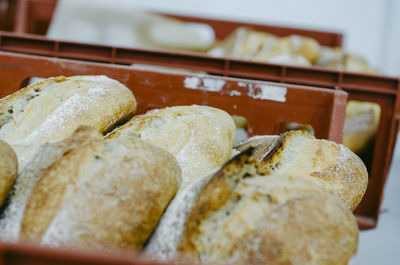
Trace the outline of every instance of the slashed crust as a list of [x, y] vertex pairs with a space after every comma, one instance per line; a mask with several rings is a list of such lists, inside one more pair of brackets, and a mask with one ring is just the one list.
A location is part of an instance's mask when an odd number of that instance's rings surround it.
[[222, 263], [235, 264], [239, 263], [286, 264], [347, 264], [348, 260], [355, 254], [357, 248], [358, 230], [354, 216], [342, 203], [311, 182], [288, 174], [279, 176], [266, 174], [265, 167], [254, 158], [254, 149], [251, 147], [235, 157], [216, 173], [203, 189], [189, 215], [180, 241], [177, 248], [181, 255], [193, 258], [205, 263]]
[[27, 203], [21, 230], [21, 240], [38, 241], [45, 245], [87, 248], [114, 249], [140, 249], [152, 232], [169, 202], [174, 196], [178, 189], [180, 181], [180, 168], [174, 157], [164, 150], [135, 138], [125, 138], [111, 139], [104, 141], [99, 134], [99, 140], [89, 142], [86, 146], [82, 145], [66, 153], [51, 165], [44, 170]]

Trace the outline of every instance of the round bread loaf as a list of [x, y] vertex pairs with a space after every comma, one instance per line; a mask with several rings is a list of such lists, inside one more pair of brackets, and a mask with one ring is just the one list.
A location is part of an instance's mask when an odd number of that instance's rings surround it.
[[136, 112], [136, 101], [131, 91], [125, 86], [117, 81], [104, 76], [81, 76], [65, 77], [61, 76], [47, 79], [24, 88], [14, 93], [0, 101], [0, 138], [10, 144], [17, 153], [20, 169], [24, 167], [36, 151], [37, 147], [45, 143], [59, 141], [71, 135], [78, 126], [83, 125], [94, 127], [101, 133], [105, 133], [114, 128], [117, 124], [130, 118]]
[[[257, 158], [267, 175], [290, 175], [309, 180], [328, 190], [334, 196], [345, 203], [350, 210], [354, 210], [362, 198], [366, 190], [368, 182], [368, 173], [365, 166], [359, 157], [344, 146], [327, 140], [321, 140], [317, 139], [303, 131], [291, 131], [277, 138], [269, 136], [265, 138], [264, 143], [260, 142], [264, 141], [258, 137], [253, 139], [249, 139], [248, 142], [237, 147], [239, 151], [243, 150], [249, 146], [251, 142], [255, 142]], [[275, 142], [271, 142], [272, 138]]]
[[136, 116], [127, 123], [105, 137], [109, 139], [122, 136], [137, 136], [143, 140], [163, 148], [175, 156], [182, 170], [182, 182], [181, 189], [185, 187], [198, 178], [206, 174], [210, 171], [220, 166], [229, 159], [233, 146], [235, 135], [235, 125], [230, 115], [223, 111], [212, 107], [192, 105], [193, 106], [179, 106], [161, 109], [152, 110], [143, 115]]
[[[260, 176], [256, 176], [242, 180], [233, 190], [220, 196], [215, 194], [216, 189], [211, 186], [215, 183], [210, 182], [210, 188], [206, 188], [200, 196], [188, 219], [178, 250], [182, 254], [198, 257], [201, 262], [207, 264], [217, 263], [242, 264], [329, 264], [346, 265], [351, 258], [356, 253], [358, 240], [358, 227], [354, 216], [343, 204], [311, 183], [303, 181], [295, 177], [279, 178]], [[223, 200], [224, 196], [228, 196], [228, 200]]]
[[[358, 229], [355, 218], [345, 205], [316, 184], [296, 176], [284, 175], [267, 175], [264, 169], [255, 157], [254, 148], [250, 147], [232, 159], [213, 175], [202, 178], [188, 187], [171, 204], [166, 213], [175, 212], [173, 216], [169, 215], [170, 220], [162, 220], [146, 249], [146, 253], [152, 257], [164, 260], [180, 257], [190, 258], [206, 264], [346, 264], [357, 251]], [[188, 207], [182, 207], [186, 203], [191, 205]], [[157, 236], [161, 234], [168, 235], [163, 237]], [[180, 223], [181, 227], [173, 226]]]
[[164, 150], [133, 137], [120, 137], [104, 141], [101, 135], [92, 129], [81, 127], [71, 138], [78, 134], [86, 133], [91, 140], [70, 150], [54, 161], [42, 171], [34, 188], [32, 194], [27, 202], [22, 222], [20, 240], [39, 241], [43, 244], [53, 246], [64, 246], [82, 248], [121, 249], [140, 249], [155, 228], [164, 210], [177, 191], [180, 183], [180, 168], [174, 157]]
[[2, 205], [10, 190], [16, 178], [18, 169], [18, 163], [16, 155], [13, 149], [5, 142], [0, 140], [0, 206]]
[[377, 103], [354, 101], [349, 101], [346, 107], [346, 117], [344, 126], [343, 137], [343, 144], [355, 153], [358, 154], [362, 154], [374, 141], [375, 136], [378, 128], [380, 116], [380, 107]]

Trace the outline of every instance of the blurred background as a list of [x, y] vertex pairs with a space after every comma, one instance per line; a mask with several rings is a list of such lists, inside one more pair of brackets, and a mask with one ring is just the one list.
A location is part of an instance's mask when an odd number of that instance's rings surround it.
[[[47, 35], [51, 38], [127, 46], [136, 46], [141, 47], [141, 42], [131, 36], [129, 32], [116, 24], [111, 27], [110, 21], [129, 21], [134, 24], [144, 16], [140, 10], [145, 10], [247, 22], [276, 25], [341, 33], [344, 35], [343, 48], [347, 52], [365, 59], [369, 66], [386, 75], [400, 77], [400, 0], [333, 0], [329, 1], [311, 0], [274, 0], [203, 0], [199, 1], [189, 0], [137, 0], [91, 1], [63, 0], [64, 8], [58, 8]], [[400, 194], [397, 190], [400, 185], [400, 145], [397, 144], [386, 187], [380, 220], [377, 229], [361, 232], [360, 237], [359, 251], [353, 263], [358, 265], [379, 264], [398, 264], [400, 257], [400, 208], [398, 204], [400, 200]], [[0, 28], [11, 29], [9, 22], [15, 19], [10, 17], [16, 2], [0, 0]], [[202, 39], [205, 43], [212, 37], [206, 29], [198, 29]], [[102, 9], [107, 11], [94, 16], [90, 13], [95, 9]], [[163, 27], [159, 27], [154, 30], [162, 31]], [[76, 5], [83, 5], [77, 9]]]
[[[267, 0], [249, 0], [245, 1], [237, 0], [207, 0], [197, 1], [171, 0], [167, 1], [159, 0], [144, 1], [138, 0], [115, 0], [109, 9], [118, 12], [132, 13], [129, 19], [134, 20], [139, 13], [131, 11], [142, 9], [170, 13], [249, 22], [264, 24], [280, 25], [292, 27], [338, 32], [344, 34], [343, 47], [347, 52], [363, 58], [372, 67], [387, 75], [396, 76], [400, 75], [400, 24], [400, 1], [394, 0], [354, 0], [350, 1], [344, 0], [327, 1], [309, 0], [298, 1], [294, 0], [283, 0], [279, 1]], [[7, 18], [14, 12], [6, 11], [15, 8], [17, 0], [0, 0], [0, 27], [9, 29], [13, 27], [9, 22], [15, 18]], [[68, 0], [62, 0], [63, 4], [90, 6], [93, 12], [108, 1], [90, 0], [86, 1]], [[82, 18], [86, 14], [81, 12], [68, 13], [68, 7], [64, 14], [58, 14], [57, 18], [62, 17], [67, 14]], [[112, 39], [119, 35], [121, 39], [127, 38], [121, 29], [112, 35]], [[74, 18], [65, 23], [74, 26]], [[109, 20], [110, 17], [103, 16], [103, 20]], [[43, 2], [55, 2], [55, 0], [46, 0]], [[112, 19], [116, 20], [120, 17], [115, 15]], [[46, 12], [37, 9], [37, 13]], [[64, 28], [60, 24], [55, 28]], [[85, 27], [80, 27], [83, 32]]]
[[250, 22], [283, 25], [341, 32], [344, 36], [344, 48], [350, 52], [362, 56], [370, 64], [386, 74], [398, 76], [400, 72], [400, 0], [327, 0], [323, 1], [317, 0], [277, 0], [203, 0], [199, 1], [191, 0], [170, 0], [166, 1], [160, 0], [143, 1], [139, 0], [122, 0], [122, 2], [129, 2], [143, 8], [173, 13], [204, 16], [221, 19], [239, 20]]

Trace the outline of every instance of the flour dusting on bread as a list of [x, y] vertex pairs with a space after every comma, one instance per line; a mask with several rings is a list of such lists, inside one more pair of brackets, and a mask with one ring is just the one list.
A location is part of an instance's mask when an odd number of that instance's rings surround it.
[[[0, 101], [0, 137], [15, 148], [20, 162], [20, 170], [24, 167], [39, 146], [46, 143], [59, 141], [66, 138], [81, 125], [93, 126], [101, 133], [106, 133], [122, 122], [132, 117], [136, 110], [136, 100], [131, 91], [122, 84], [105, 76], [81, 76], [65, 77], [61, 76], [43, 80], [20, 90]], [[28, 152], [24, 152], [24, 148], [28, 149]]]

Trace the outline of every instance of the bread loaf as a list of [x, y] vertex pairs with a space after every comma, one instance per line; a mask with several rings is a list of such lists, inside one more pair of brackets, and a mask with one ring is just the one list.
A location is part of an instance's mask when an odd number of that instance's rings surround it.
[[265, 62], [277, 64], [286, 64], [300, 66], [309, 66], [314, 65], [339, 70], [344, 70], [354, 72], [376, 74], [378, 71], [369, 65], [363, 58], [349, 53], [338, 47], [333, 48], [329, 47], [321, 46], [315, 39], [303, 36], [293, 35], [282, 37], [277, 36], [261, 31], [256, 31], [247, 27], [239, 27], [224, 40], [216, 44], [213, 48], [208, 51], [208, 55], [219, 57], [229, 57], [247, 60], [252, 60], [260, 62]]
[[378, 104], [370, 102], [365, 102], [355, 101], [351, 100], [353, 101], [349, 101], [346, 107], [346, 116], [343, 135], [343, 144], [355, 153], [361, 154], [367, 150], [369, 146], [373, 143], [375, 138], [379, 123], [380, 115], [380, 108]]
[[233, 146], [235, 135], [235, 125], [230, 115], [223, 111], [212, 107], [192, 105], [193, 106], [179, 106], [161, 109], [152, 110], [143, 115], [137, 116], [110, 134], [105, 137], [110, 139], [122, 136], [137, 136], [143, 140], [163, 148], [175, 156], [182, 170], [182, 175], [183, 179], [181, 187], [182, 189], [198, 178], [206, 174], [213, 169], [221, 165], [229, 159]]
[[265, 62], [296, 65], [303, 66], [309, 66], [315, 63], [320, 56], [321, 48], [318, 42], [310, 38], [296, 35], [292, 35], [287, 37], [279, 37], [260, 31], [256, 31], [246, 27], [240, 27], [223, 41], [208, 52], [211, 55], [216, 56], [229, 57]]
[[[279, 138], [269, 136], [262, 144], [263, 138], [250, 139], [248, 142], [237, 147], [239, 151], [243, 150], [249, 146], [252, 141], [254, 146], [258, 146], [255, 152], [258, 156], [257, 158], [266, 170], [266, 175], [287, 174], [311, 181], [326, 189], [333, 195], [346, 204], [350, 210], [354, 210], [362, 198], [366, 190], [368, 181], [368, 174], [365, 166], [359, 157], [344, 146], [327, 140], [319, 140], [302, 131], [292, 131], [283, 135]], [[271, 149], [275, 149], [271, 153], [265, 152]]]
[[85, 131], [94, 139], [85, 145], [81, 145], [66, 153], [43, 171], [27, 203], [21, 230], [21, 240], [40, 241], [44, 244], [54, 246], [65, 246], [83, 248], [120, 249], [140, 249], [157, 224], [165, 208], [178, 190], [180, 179], [180, 169], [174, 157], [162, 149], [144, 142], [137, 138], [131, 137], [121, 137], [104, 141], [100, 134], [91, 129], [81, 128], [76, 132]]
[[1, 207], [11, 188], [14, 182], [17, 175], [18, 163], [16, 155], [13, 149], [5, 142], [0, 140], [0, 207]]
[[24, 88], [14, 93], [0, 101], [0, 138], [10, 144], [16, 151], [19, 161], [20, 169], [22, 169], [36, 151], [37, 147], [48, 142], [53, 142], [61, 140], [69, 136], [80, 125], [92, 126], [102, 133], [108, 132], [119, 123], [130, 118], [136, 110], [136, 101], [131, 91], [121, 83], [105, 76], [81, 76], [65, 77], [61, 76], [47, 79]]
[[[355, 218], [345, 205], [314, 183], [290, 174], [268, 175], [268, 168], [257, 160], [254, 148], [250, 147], [232, 159], [213, 175], [201, 179], [190, 186], [176, 198], [166, 212], [175, 211], [175, 215], [166, 223], [164, 217], [146, 249], [148, 255], [164, 260], [183, 256], [207, 264], [346, 264], [357, 251], [358, 230]], [[161, 230], [167, 231], [168, 227], [162, 227], [163, 223], [173, 224], [177, 222], [183, 223], [182, 228], [170, 227], [168, 238], [157, 237]], [[176, 203], [179, 198], [183, 205], [185, 200], [192, 204], [189, 210]], [[181, 197], [188, 189], [190, 192]], [[181, 207], [185, 211], [180, 211], [177, 207]]]
[[27, 202], [31, 195], [36, 184], [47, 169], [51, 167], [57, 161], [61, 159], [64, 155], [69, 153], [78, 148], [84, 148], [95, 143], [99, 143], [102, 139], [102, 136], [92, 130], [82, 129], [84, 130], [77, 130], [72, 137], [66, 138], [65, 140], [58, 142], [46, 144], [39, 147], [36, 154], [26, 166], [19, 174], [9, 199], [9, 202], [0, 220], [0, 239], [4, 241], [17, 241], [19, 237], [20, 233], [21, 224]]

